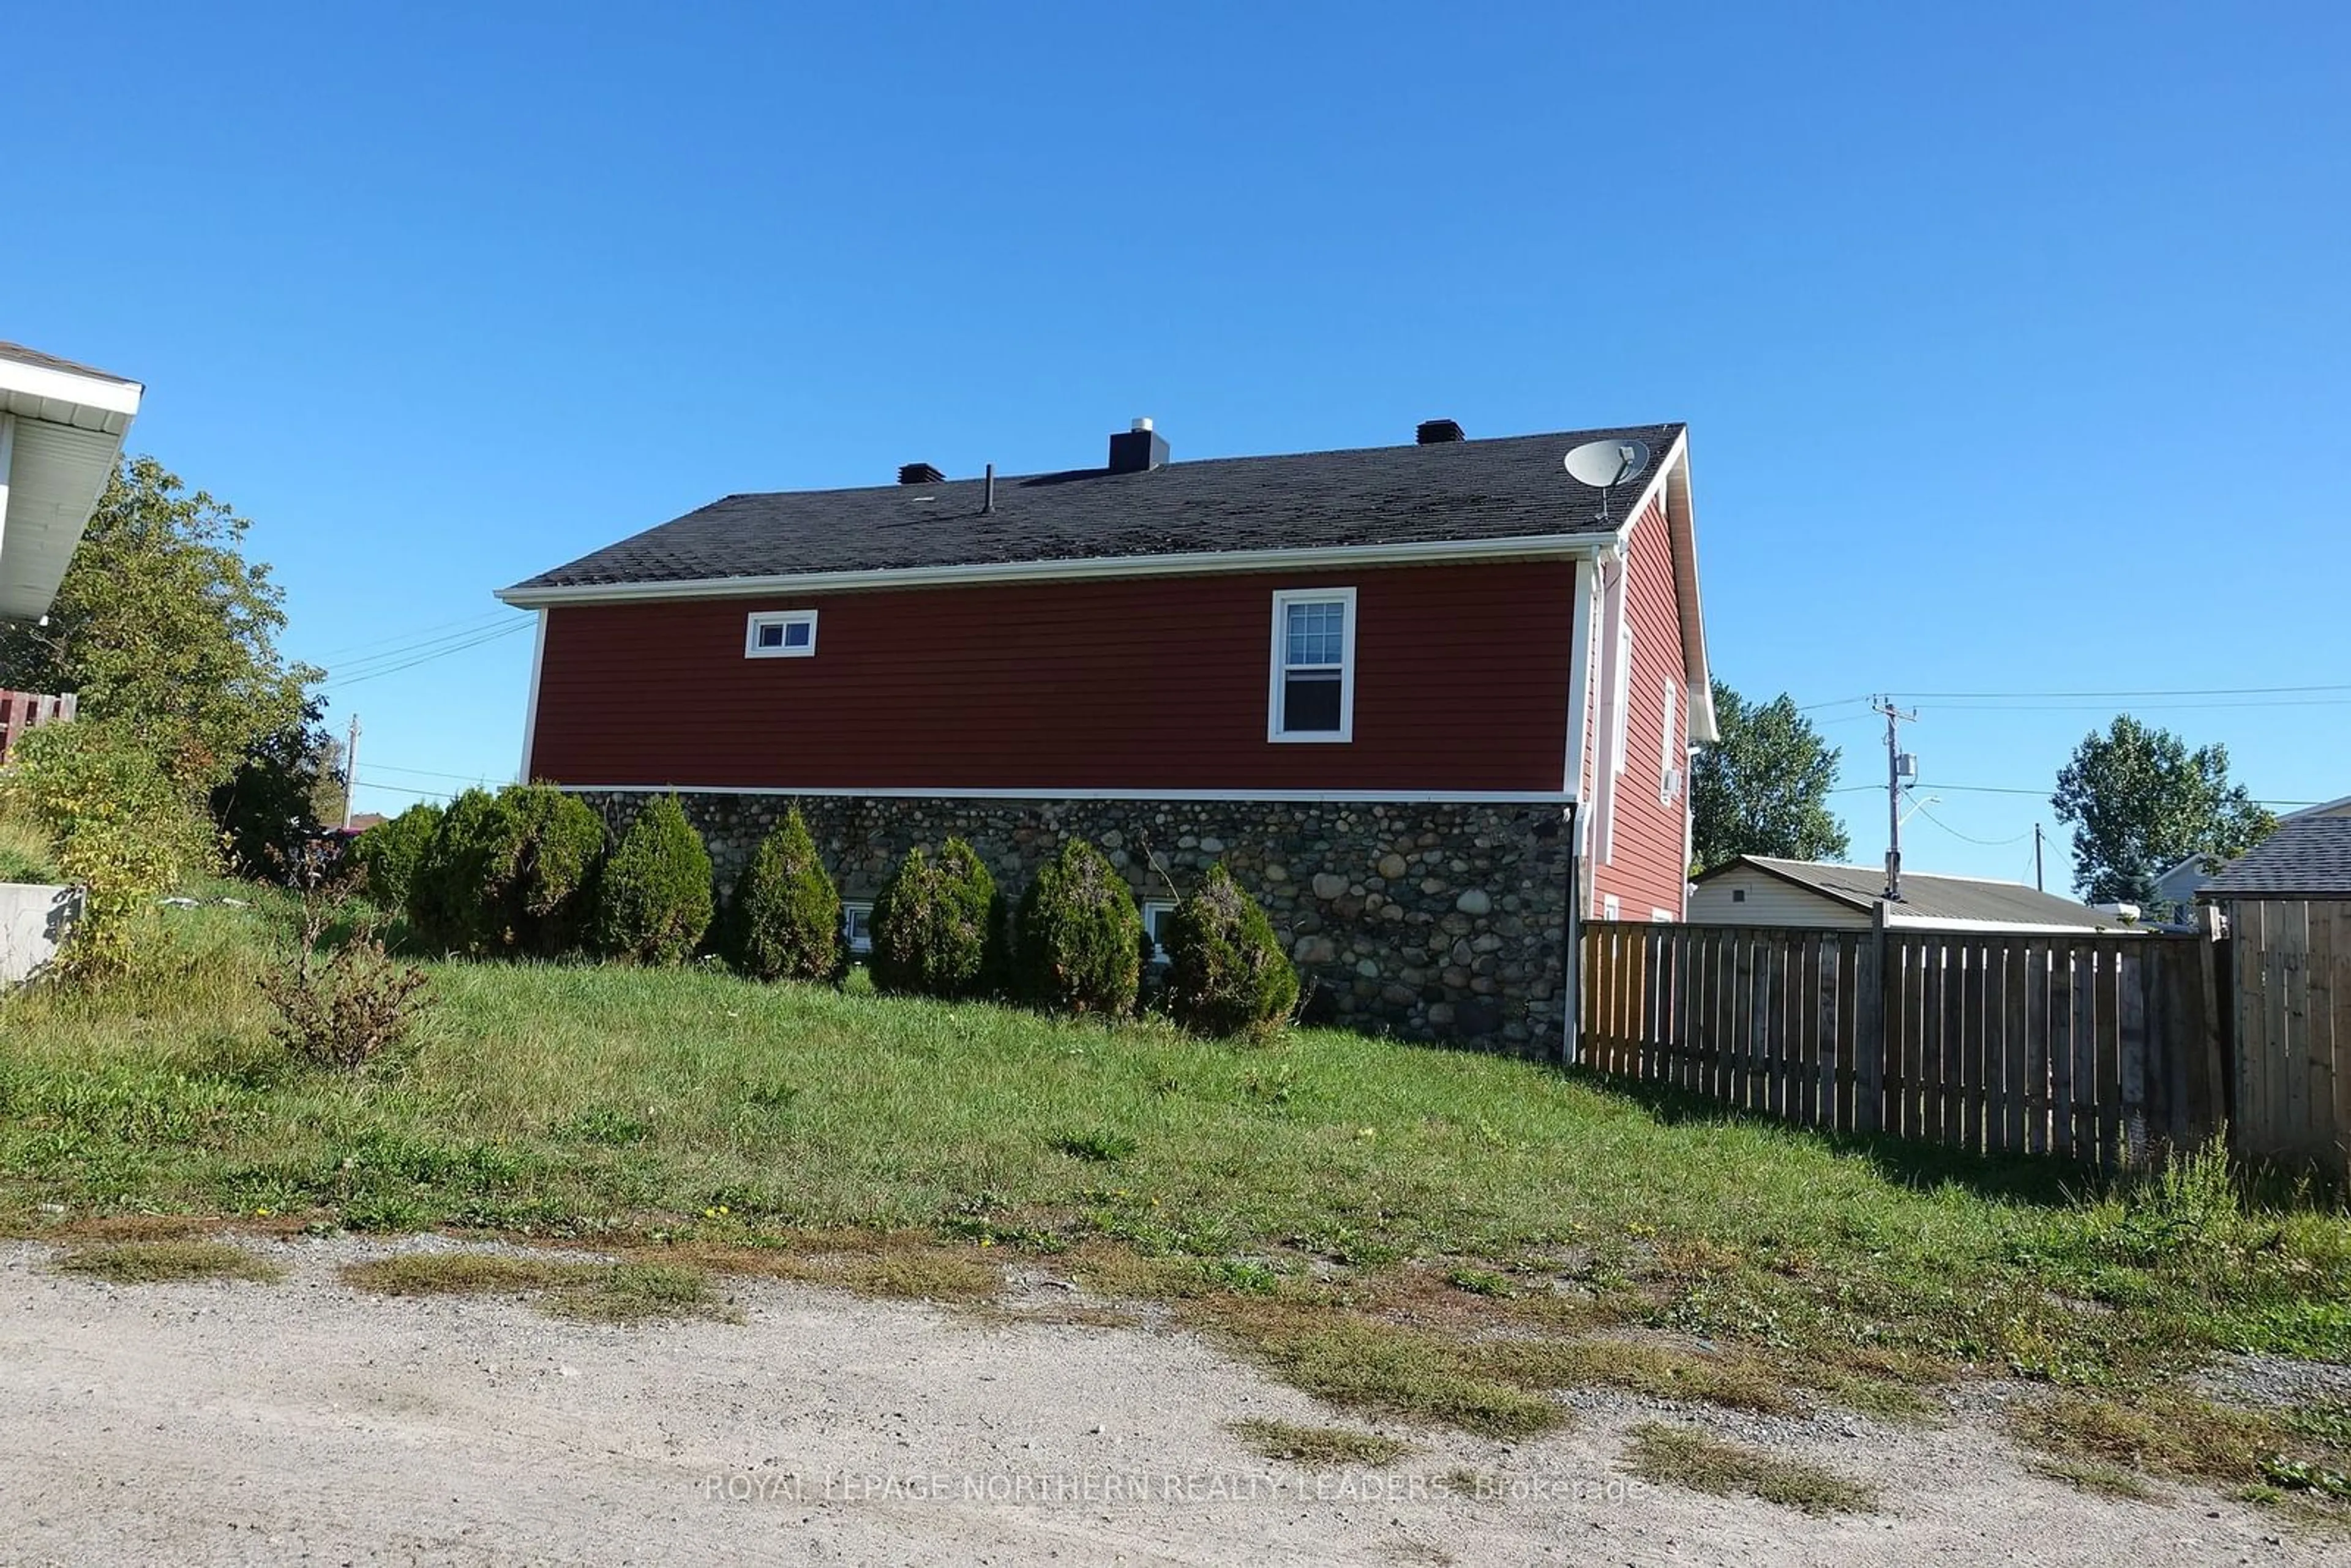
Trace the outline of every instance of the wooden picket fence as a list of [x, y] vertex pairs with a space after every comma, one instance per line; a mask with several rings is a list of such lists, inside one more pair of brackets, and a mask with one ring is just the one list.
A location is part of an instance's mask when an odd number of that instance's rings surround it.
[[2240, 900], [2227, 904], [2233, 938], [2233, 1038], [2237, 1047], [2233, 1124], [2240, 1149], [2269, 1157], [2315, 1166], [2337, 1176], [2351, 1175], [2351, 900]]
[[5, 764], [20, 734], [45, 723], [70, 721], [76, 716], [78, 699], [74, 694], [57, 695], [0, 690], [0, 765]]
[[1583, 927], [1581, 1058], [1598, 1070], [1684, 1090], [1739, 1108], [1832, 1131], [1893, 1134], [1991, 1154], [2043, 1154], [2114, 1166], [2138, 1161], [2156, 1145], [2194, 1145], [2224, 1123], [2229, 1092], [2211, 937], [1852, 930], [1593, 922]]

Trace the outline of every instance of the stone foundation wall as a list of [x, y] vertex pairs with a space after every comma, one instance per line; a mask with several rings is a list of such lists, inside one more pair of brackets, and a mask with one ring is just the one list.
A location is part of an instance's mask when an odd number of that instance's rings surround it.
[[[797, 801], [845, 900], [871, 900], [908, 847], [964, 836], [1014, 897], [1071, 834], [1092, 841], [1125, 874], [1140, 899], [1176, 899], [1218, 860], [1264, 906], [1301, 968], [1311, 1017], [1426, 1040], [1453, 1040], [1529, 1054], [1555, 1054], [1561, 1045], [1570, 862], [1562, 807], [1540, 805], [1309, 803], [1280, 801], [1029, 800], [798, 796]], [[793, 796], [680, 791], [684, 810], [708, 843], [723, 888], [729, 889], [758, 842], [793, 802]], [[620, 832], [649, 797], [639, 793], [580, 792]]]

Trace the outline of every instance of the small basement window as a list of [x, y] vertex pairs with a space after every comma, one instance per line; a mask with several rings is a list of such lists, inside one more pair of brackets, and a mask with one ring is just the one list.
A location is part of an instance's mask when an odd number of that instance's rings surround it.
[[1176, 906], [1171, 901], [1146, 900], [1141, 905], [1143, 926], [1152, 945], [1148, 964], [1153, 968], [1164, 967], [1171, 961], [1163, 935], [1164, 924], [1171, 915]]
[[811, 657], [815, 652], [818, 612], [812, 609], [800, 611], [754, 612], [749, 615], [747, 627], [746, 657]]
[[843, 907], [843, 933], [850, 953], [860, 957], [870, 956], [872, 949], [871, 922], [872, 904], [869, 902], [846, 903]]
[[1355, 592], [1353, 588], [1280, 591], [1274, 594], [1268, 740], [1280, 742], [1348, 742], [1352, 737]]

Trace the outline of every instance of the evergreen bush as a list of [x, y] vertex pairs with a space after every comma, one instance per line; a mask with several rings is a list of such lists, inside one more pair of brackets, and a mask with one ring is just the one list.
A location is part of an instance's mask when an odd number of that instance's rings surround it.
[[664, 965], [682, 963], [694, 953], [712, 923], [714, 905], [712, 862], [701, 838], [686, 818], [675, 795], [653, 799], [639, 814], [603, 867], [596, 905], [594, 939], [601, 952], [628, 961]]
[[842, 932], [842, 903], [834, 883], [825, 871], [803, 818], [796, 807], [762, 842], [737, 883], [733, 903], [733, 956], [740, 971], [760, 980], [839, 981], [848, 967]]
[[413, 805], [396, 817], [376, 824], [361, 832], [352, 845], [351, 855], [362, 873], [369, 895], [384, 909], [398, 910], [405, 907], [410, 883], [444, 813], [440, 804], [427, 801]]
[[1280, 1028], [1296, 1008], [1300, 988], [1298, 976], [1265, 912], [1220, 864], [1216, 864], [1197, 889], [1178, 903], [1162, 925], [1169, 959], [1165, 996], [1170, 1015], [1190, 1032], [1215, 1037], [1268, 1033]]
[[443, 814], [409, 873], [406, 905], [413, 935], [429, 948], [476, 956], [517, 954], [551, 957], [579, 945], [592, 901], [593, 886], [606, 836], [602, 820], [587, 805], [549, 786], [510, 786], [495, 795], [477, 788], [460, 793]]
[[1029, 999], [1052, 1011], [1117, 1016], [1132, 1013], [1136, 1004], [1144, 936], [1140, 912], [1126, 881], [1092, 844], [1071, 838], [1052, 862], [1042, 867], [1021, 900], [1012, 958], [1020, 992]]
[[1001, 925], [1000, 906], [993, 877], [972, 847], [961, 838], [950, 838], [934, 861], [918, 845], [908, 852], [874, 903], [871, 922], [872, 951], [868, 963], [877, 990], [958, 999], [991, 990], [998, 971], [997, 936]]

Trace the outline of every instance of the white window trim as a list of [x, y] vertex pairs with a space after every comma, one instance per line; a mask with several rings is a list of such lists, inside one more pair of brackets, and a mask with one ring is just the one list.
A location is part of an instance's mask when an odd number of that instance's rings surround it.
[[1165, 967], [1171, 962], [1164, 940], [1152, 925], [1155, 915], [1163, 921], [1173, 913], [1176, 905], [1172, 900], [1143, 900], [1140, 906], [1144, 931], [1153, 942], [1153, 955], [1149, 965], [1153, 969]]
[[[873, 905], [870, 901], [845, 901], [843, 906], [842, 929], [843, 940], [852, 956], [869, 956], [872, 949], [870, 921]], [[852, 934], [852, 915], [863, 915], [868, 921], [867, 936], [862, 946]]]
[[[747, 618], [745, 653], [747, 658], [812, 657], [816, 652], [818, 611], [807, 609], [791, 611], [753, 612]], [[768, 626], [788, 626], [804, 623], [809, 629], [808, 645], [799, 648], [787, 647], [765, 648], [758, 645], [759, 632]]]
[[1663, 683], [1663, 719], [1660, 751], [1659, 796], [1660, 805], [1670, 805], [1678, 798], [1683, 781], [1683, 773], [1677, 766], [1676, 733], [1678, 683], [1669, 674]]
[[1602, 902], [1602, 918], [1606, 921], [1615, 921], [1621, 919], [1621, 900], [1617, 894], [1604, 894]]
[[1634, 627], [1628, 614], [1621, 624], [1617, 667], [1614, 673], [1614, 700], [1612, 719], [1612, 773], [1622, 774], [1628, 766], [1629, 715], [1632, 671], [1635, 662], [1635, 639]]
[[[1345, 587], [1275, 591], [1272, 599], [1268, 723], [1268, 741], [1277, 743], [1351, 743], [1356, 656], [1356, 589]], [[1294, 603], [1335, 601], [1343, 603], [1343, 645], [1340, 670], [1340, 723], [1336, 731], [1285, 732], [1281, 727], [1287, 609]]]

